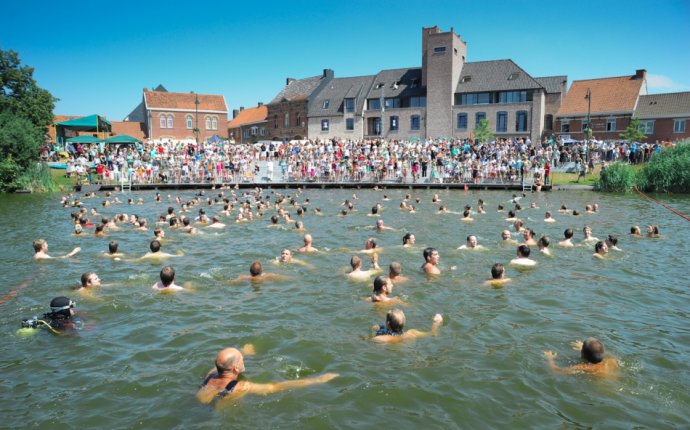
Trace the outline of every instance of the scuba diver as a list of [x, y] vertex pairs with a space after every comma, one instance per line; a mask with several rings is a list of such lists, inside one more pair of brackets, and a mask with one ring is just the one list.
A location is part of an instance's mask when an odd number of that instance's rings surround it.
[[75, 316], [75, 302], [65, 296], [60, 296], [53, 299], [50, 303], [51, 312], [43, 314], [42, 319], [35, 316], [30, 319], [22, 320], [22, 329], [19, 330], [18, 334], [33, 334], [34, 330], [44, 326], [50, 331], [55, 334], [63, 334], [75, 331], [82, 324], [80, 319]]

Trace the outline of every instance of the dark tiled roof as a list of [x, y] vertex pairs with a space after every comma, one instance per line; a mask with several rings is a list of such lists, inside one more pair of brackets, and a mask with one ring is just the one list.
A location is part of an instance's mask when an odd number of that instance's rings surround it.
[[468, 62], [463, 66], [460, 79], [457, 85], [456, 92], [460, 93], [493, 91], [502, 91], [521, 90], [543, 88], [542, 85], [511, 60], [494, 60], [492, 61]]
[[[337, 78], [330, 81], [313, 99], [307, 116], [313, 117], [338, 115], [344, 113], [344, 98], [355, 98], [355, 113], [361, 113], [365, 99], [374, 78], [374, 76], [361, 76], [359, 77]], [[329, 100], [328, 108], [324, 109], [324, 101]]]
[[690, 92], [680, 92], [676, 93], [668, 93], [640, 96], [635, 114], [636, 117], [643, 118], [685, 116], [690, 116]]
[[[422, 96], [426, 96], [426, 88], [421, 86], [422, 68], [402, 68], [398, 69], [381, 70], [375, 77], [373, 84], [366, 98], [380, 98], [383, 92], [384, 98]], [[416, 80], [416, 85], [413, 89], [412, 85]]]
[[195, 102], [197, 95], [199, 103], [198, 110], [206, 110], [227, 112], [227, 107], [223, 95], [211, 95], [188, 93], [179, 93], [156, 91], [145, 91], [144, 95], [146, 102], [147, 108], [178, 109], [182, 109], [191, 111], [195, 111]]
[[546, 89], [546, 93], [550, 94], [563, 92], [563, 82], [567, 82], [567, 76], [563, 75], [563, 76], [537, 77], [533, 79]]
[[629, 76], [573, 81], [571, 86], [559, 110], [558, 115], [586, 115], [588, 108], [587, 91], [591, 89], [591, 113], [633, 112], [641, 90], [644, 79], [635, 79], [635, 75]]
[[321, 75], [292, 81], [287, 85], [286, 85], [270, 103], [271, 104], [279, 103], [284, 100], [293, 101], [306, 100], [319, 85], [324, 77]]

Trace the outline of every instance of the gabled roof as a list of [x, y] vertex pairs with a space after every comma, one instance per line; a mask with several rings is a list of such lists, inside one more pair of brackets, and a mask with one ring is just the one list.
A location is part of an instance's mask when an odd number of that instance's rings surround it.
[[324, 78], [324, 76], [320, 75], [303, 79], [295, 80], [290, 81], [278, 94], [270, 103], [271, 104], [283, 102], [283, 100], [292, 101], [306, 100], [318, 86]]
[[545, 88], [546, 92], [550, 94], [559, 93], [563, 92], [563, 85], [564, 81], [567, 85], [567, 76], [563, 75], [563, 76], [537, 77], [534, 78], [541, 86]]
[[401, 68], [397, 69], [382, 70], [375, 76], [373, 84], [366, 98], [380, 98], [383, 93], [384, 98], [422, 96], [426, 96], [426, 87], [421, 87], [422, 68]]
[[641, 118], [670, 117], [690, 116], [690, 92], [679, 92], [677, 93], [669, 93], [649, 95], [645, 95], [640, 97], [635, 114], [636, 117]]
[[[313, 99], [308, 112], [308, 117], [331, 116], [344, 113], [344, 98], [355, 98], [355, 113], [361, 113], [364, 103], [365, 98], [375, 76], [371, 75], [369, 76], [364, 76], [332, 79]], [[324, 110], [324, 102], [328, 99], [328, 107]]]
[[227, 123], [227, 128], [237, 128], [243, 125], [257, 123], [261, 122], [266, 121], [268, 111], [266, 105], [256, 107], [242, 110], [236, 117]]
[[633, 112], [641, 92], [644, 79], [637, 79], [633, 76], [627, 76], [573, 81], [571, 86], [559, 110], [557, 115], [586, 115], [588, 111], [587, 91], [591, 89], [591, 113], [612, 113]]
[[[124, 121], [141, 122], [146, 122], [146, 111], [144, 101], [142, 100], [124, 119]], [[167, 92], [167, 89], [161, 84], [160, 84], [152, 90], [154, 91]]]
[[462, 69], [460, 78], [456, 88], [456, 93], [482, 92], [489, 91], [503, 91], [522, 90], [543, 88], [544, 87], [510, 59], [505, 60], [498, 60], [474, 62], [465, 63]]
[[223, 95], [211, 95], [188, 93], [178, 93], [158, 91], [152, 91], [144, 90], [144, 96], [147, 109], [174, 109], [191, 111], [195, 111], [195, 102], [197, 95], [199, 102], [198, 111], [214, 111], [227, 112], [227, 107]]

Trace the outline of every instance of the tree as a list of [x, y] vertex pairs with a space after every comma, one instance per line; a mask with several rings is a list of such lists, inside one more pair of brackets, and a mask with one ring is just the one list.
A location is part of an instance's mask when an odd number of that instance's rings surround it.
[[647, 138], [644, 132], [640, 130], [640, 122], [638, 118], [633, 118], [630, 124], [624, 132], [619, 136], [629, 142], [639, 142]]
[[0, 112], [10, 112], [29, 121], [43, 132], [45, 128], [53, 123], [54, 118], [53, 114], [54, 104], [57, 100], [49, 91], [39, 87], [33, 77], [34, 68], [25, 65], [21, 65], [18, 53], [12, 50], [4, 51], [0, 49]]
[[19, 117], [13, 113], [9, 112], [2, 112], [0, 115], [0, 161], [8, 159], [15, 163], [22, 168], [26, 168], [33, 162], [38, 160], [43, 139], [43, 131], [34, 125], [27, 119]]
[[486, 119], [482, 119], [479, 123], [474, 130], [474, 138], [481, 144], [486, 144], [489, 140], [493, 138], [494, 136], [489, 127], [489, 121]]

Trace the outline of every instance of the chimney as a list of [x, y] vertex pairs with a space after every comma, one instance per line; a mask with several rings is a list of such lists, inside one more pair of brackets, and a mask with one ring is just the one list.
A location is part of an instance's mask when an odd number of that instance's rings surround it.
[[329, 78], [327, 77], [333, 78], [334, 76], [334, 71], [331, 69], [323, 69], [323, 72], [322, 77], [325, 78]]
[[239, 110], [235, 109], [233, 109], [232, 114], [232, 118], [235, 119], [239, 113]]
[[257, 106], [260, 107], [262, 107], [264, 103], [262, 102], [258, 102]]
[[242, 106], [240, 106], [239, 110], [241, 113], [244, 109], [244, 107]]
[[636, 80], [642, 79], [646, 79], [646, 69], [638, 69], [635, 74], [636, 75], [632, 78]]
[[287, 86], [291, 83], [295, 81], [295, 79], [293, 78], [288, 77], [287, 79], [286, 77], [286, 86]]

